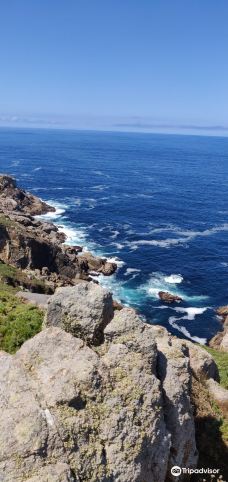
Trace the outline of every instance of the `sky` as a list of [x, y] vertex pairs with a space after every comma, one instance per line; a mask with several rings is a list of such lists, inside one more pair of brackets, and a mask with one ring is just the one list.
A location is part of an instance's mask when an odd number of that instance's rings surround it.
[[211, 135], [228, 135], [228, 0], [222, 0], [7, 0], [1, 0], [0, 5], [0, 126], [27, 126], [159, 132], [197, 133]]

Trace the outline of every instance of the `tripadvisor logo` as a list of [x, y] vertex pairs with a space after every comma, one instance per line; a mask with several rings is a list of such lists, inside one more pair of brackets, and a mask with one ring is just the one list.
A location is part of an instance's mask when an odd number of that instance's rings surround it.
[[179, 466], [173, 466], [171, 469], [171, 474], [176, 477], [179, 477], [177, 476], [181, 475], [182, 470], [181, 469]]
[[219, 473], [220, 471], [219, 469], [205, 468], [196, 469], [188, 468], [181, 468], [178, 466], [173, 466], [171, 469], [171, 474], [175, 477], [179, 477], [182, 473], [185, 474], [212, 474], [214, 475]]

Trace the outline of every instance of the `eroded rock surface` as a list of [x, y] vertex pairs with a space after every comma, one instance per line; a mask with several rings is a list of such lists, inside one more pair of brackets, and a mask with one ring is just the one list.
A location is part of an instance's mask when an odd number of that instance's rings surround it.
[[57, 326], [74, 335], [79, 337], [89, 343], [95, 344], [100, 344], [103, 340], [103, 333], [105, 326], [109, 323], [113, 316], [113, 307], [112, 296], [110, 292], [103, 290], [100, 286], [93, 283], [83, 282], [73, 287], [63, 288], [59, 288], [53, 296], [49, 300], [45, 323], [45, 327], [53, 326]]
[[[0, 385], [1, 400], [0, 421], [0, 482], [22, 481], [41, 482], [52, 481], [103, 482], [164, 482], [168, 476], [171, 481], [170, 468], [174, 465], [194, 468], [197, 463], [194, 422], [190, 398], [192, 369], [190, 365], [189, 347], [183, 341], [171, 336], [165, 329], [143, 323], [133, 309], [125, 308], [113, 312], [111, 295], [95, 284], [83, 283], [75, 287], [59, 289], [55, 295], [50, 298], [46, 323], [47, 328], [23, 345], [15, 356], [0, 353], [1, 376]], [[95, 334], [97, 329], [102, 336], [97, 340]]]
[[44, 202], [37, 197], [17, 187], [16, 180], [11, 176], [3, 174], [4, 175], [0, 175], [0, 199], [1, 209], [9, 211], [26, 211], [27, 214], [36, 215], [44, 214], [50, 211], [55, 211], [55, 209]]
[[223, 325], [221, 331], [218, 332], [210, 341], [210, 346], [213, 348], [227, 352], [228, 352], [228, 306], [224, 306], [222, 307], [221, 307], [216, 310], [217, 314], [221, 317], [222, 323]]
[[78, 246], [68, 246], [65, 244], [66, 238], [65, 234], [52, 223], [47, 221], [35, 218], [34, 216], [48, 213], [50, 211], [55, 211], [55, 209], [44, 202], [37, 197], [17, 187], [15, 179], [10, 176], [4, 175], [0, 175], [0, 261], [20, 269], [36, 271], [36, 278], [47, 282], [53, 292], [57, 286], [61, 286], [74, 285], [78, 279], [90, 279], [89, 274], [91, 270], [96, 269], [98, 272], [108, 276], [114, 273], [117, 268], [116, 263], [111, 263], [102, 258], [97, 258], [90, 253], [82, 253], [82, 248]]

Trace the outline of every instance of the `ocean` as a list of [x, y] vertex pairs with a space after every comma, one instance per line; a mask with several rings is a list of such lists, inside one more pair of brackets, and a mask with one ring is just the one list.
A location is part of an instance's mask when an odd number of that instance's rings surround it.
[[[56, 207], [56, 213], [48, 216], [67, 234], [69, 244], [79, 244], [96, 254], [104, 256], [117, 262], [118, 270], [113, 277], [100, 277], [100, 283], [112, 291], [116, 299], [129, 306], [133, 307], [150, 323], [160, 324], [177, 336], [205, 343], [221, 328], [221, 322], [215, 312], [215, 308], [228, 303], [227, 277], [228, 271], [228, 195], [228, 138], [128, 133], [89, 132], [36, 129], [12, 129], [0, 128], [0, 171], [15, 176], [19, 184]], [[158, 299], [158, 291], [167, 291], [182, 296], [183, 303], [167, 306]]]

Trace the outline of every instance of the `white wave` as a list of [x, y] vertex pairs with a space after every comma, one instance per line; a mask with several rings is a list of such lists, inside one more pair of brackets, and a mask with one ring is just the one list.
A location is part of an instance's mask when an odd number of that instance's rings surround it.
[[171, 294], [177, 295], [182, 297], [182, 292], [180, 295], [180, 292], [176, 290], [176, 286], [173, 282], [172, 291], [170, 291], [170, 282], [166, 281], [167, 276], [160, 272], [153, 272], [149, 280], [146, 284], [142, 286], [142, 289], [146, 291], [149, 295], [157, 299], [159, 299], [159, 294], [158, 296], [159, 291], [167, 291], [171, 292]]
[[20, 160], [16, 160], [12, 162], [11, 165], [11, 166], [15, 166], [14, 167], [19, 165], [20, 164]]
[[65, 224], [63, 225], [57, 225], [59, 229], [59, 231], [65, 234], [66, 238], [66, 239], [65, 243], [72, 246], [73, 245], [77, 245], [77, 244], [81, 245], [82, 243], [83, 247], [86, 242], [86, 235], [84, 230], [79, 228], [72, 227]]
[[110, 175], [107, 174], [102, 172], [102, 171], [97, 170], [92, 172], [95, 174], [103, 177], [110, 178]]
[[118, 230], [113, 230], [112, 232], [113, 234], [109, 237], [112, 239], [116, 239], [120, 233]]
[[93, 170], [94, 174], [101, 176], [103, 176], [103, 172], [101, 171], [96, 170], [98, 171], [94, 171]]
[[126, 263], [122, 260], [117, 257], [108, 257], [107, 260], [109, 262], [117, 264], [118, 268], [123, 267]]
[[177, 245], [186, 243], [187, 238], [168, 238], [164, 240], [140, 240], [128, 242], [125, 244], [134, 250], [135, 250], [139, 248], [139, 246], [147, 246], [145, 245], [152, 246], [156, 246], [162, 248], [168, 248], [172, 246], [176, 246]]
[[88, 198], [86, 199], [87, 205], [87, 207], [85, 209], [89, 210], [94, 209], [97, 205], [97, 201], [93, 198]]
[[100, 192], [101, 190], [101, 192], [107, 189], [109, 187], [105, 185], [96, 185], [90, 188], [91, 190]]
[[[99, 277], [99, 284], [106, 289], [112, 292], [114, 299], [126, 306], [141, 306], [143, 296], [139, 291], [133, 288], [129, 288], [125, 286], [124, 282], [118, 280], [115, 274], [112, 276], [108, 277], [101, 274]], [[94, 279], [98, 279], [95, 276]]]
[[171, 274], [171, 275], [164, 277], [165, 282], [172, 284], [178, 284], [182, 282], [183, 281], [183, 277], [179, 274], [175, 275], [176, 274]]
[[166, 305], [161, 305], [163, 306], [158, 306], [154, 308], [159, 309], [163, 309], [161, 310], [166, 309], [170, 308], [170, 307]]
[[52, 200], [46, 201], [48, 205], [49, 205], [55, 208], [55, 211], [53, 212], [49, 212], [45, 214], [39, 216], [35, 216], [35, 218], [46, 221], [48, 220], [52, 221], [56, 220], [62, 216], [65, 212], [68, 207], [68, 205], [67, 205], [53, 201], [54, 200]]
[[194, 320], [196, 316], [204, 313], [208, 308], [209, 307], [201, 307], [203, 308], [194, 307], [182, 308], [176, 307], [178, 308], [172, 308], [177, 312], [182, 313], [186, 313], [186, 315], [182, 317], [181, 318], [181, 319]]
[[158, 239], [144, 240], [146, 239], [141, 240], [137, 240], [125, 243], [125, 244], [133, 249], [138, 249], [138, 247], [144, 245], [161, 247], [162, 248], [168, 248], [173, 246], [182, 245], [186, 244], [191, 241], [198, 237], [212, 236], [213, 235], [223, 231], [228, 231], [228, 223], [224, 223], [224, 224], [220, 226], [216, 226], [202, 231], [184, 230], [180, 228], [157, 228], [152, 232], [162, 232], [171, 231], [175, 234], [181, 236], [176, 238], [171, 238], [156, 240]]
[[122, 243], [120, 243], [114, 242], [110, 244], [113, 246], [114, 246], [119, 250], [121, 250], [126, 246]]
[[49, 191], [50, 189], [46, 187], [41, 187], [37, 188], [32, 188], [32, 191], [36, 192], [43, 191]]
[[[148, 295], [156, 299], [159, 299], [159, 294], [158, 296], [159, 291], [166, 291], [174, 295], [180, 296], [184, 300], [190, 302], [197, 302], [208, 299], [208, 297], [204, 295], [192, 295], [190, 296], [184, 293], [183, 290], [179, 289], [177, 285], [179, 285], [183, 279], [181, 275], [169, 275], [172, 276], [176, 276], [176, 283], [174, 283], [174, 279], [172, 279], [172, 283], [170, 283], [169, 276], [165, 275], [161, 272], [153, 272], [149, 280], [146, 284], [142, 285], [140, 289], [147, 292]], [[171, 290], [170, 288], [170, 284], [172, 284]]]
[[127, 268], [125, 274], [124, 272], [124, 276], [128, 276], [129, 274], [136, 273], [140, 273], [141, 271], [140, 269], [132, 268]]
[[43, 215], [39, 216], [39, 218], [46, 219], [53, 220], [58, 218], [64, 214], [65, 210], [66, 209], [60, 208], [56, 208], [55, 212], [49, 212]]
[[154, 198], [154, 195], [150, 194], [140, 193], [139, 195], [138, 193], [136, 197], [139, 198]]
[[183, 334], [188, 338], [196, 342], [201, 344], [205, 344], [207, 343], [207, 339], [205, 338], [200, 338], [196, 336], [191, 336], [191, 335], [187, 329], [183, 326], [178, 325], [176, 322], [179, 319], [173, 316], [171, 317], [169, 317], [168, 321], [169, 323], [172, 327], [173, 328], [177, 330]]
[[42, 170], [42, 167], [36, 167], [38, 168], [34, 168], [33, 171], [34, 172], [36, 172]]
[[75, 198], [74, 203], [76, 206], [80, 207], [81, 205], [81, 200], [78, 196], [78, 198]]

